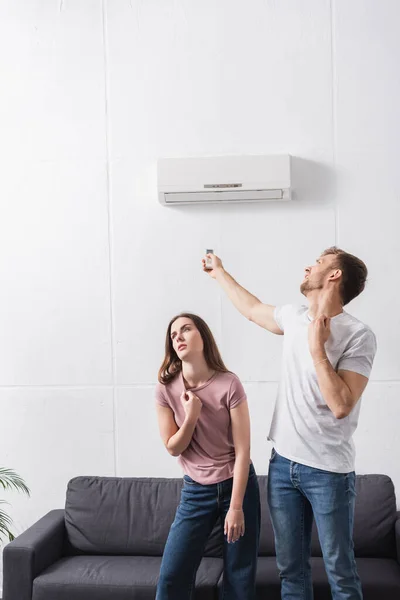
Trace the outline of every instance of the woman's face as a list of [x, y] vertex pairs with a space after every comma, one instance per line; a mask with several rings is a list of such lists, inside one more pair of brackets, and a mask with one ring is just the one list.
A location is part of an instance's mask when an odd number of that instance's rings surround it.
[[203, 352], [204, 344], [200, 333], [191, 319], [186, 317], [180, 317], [172, 323], [170, 332], [173, 348], [181, 361], [187, 360], [195, 355]]

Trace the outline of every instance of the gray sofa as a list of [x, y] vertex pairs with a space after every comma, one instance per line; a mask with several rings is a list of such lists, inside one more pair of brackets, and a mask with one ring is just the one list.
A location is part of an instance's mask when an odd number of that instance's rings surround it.
[[[83, 477], [73, 478], [68, 485], [65, 510], [53, 510], [5, 547], [3, 555], [3, 600], [149, 600], [154, 598], [163, 549], [180, 495], [182, 481], [178, 479]], [[393, 484], [389, 477], [382, 475], [357, 476], [357, 496], [354, 535], [358, 569], [363, 584], [364, 600], [400, 600], [400, 515], [397, 511]], [[257, 579], [257, 598], [265, 600], [280, 600], [280, 581], [275, 562], [273, 535], [267, 507], [266, 492], [267, 477], [259, 476], [262, 504], [262, 528]], [[217, 600], [222, 586], [223, 574], [221, 529], [218, 524], [209, 539], [197, 576], [195, 600]], [[330, 594], [317, 537], [314, 530], [312, 559], [315, 600], [330, 600]]]

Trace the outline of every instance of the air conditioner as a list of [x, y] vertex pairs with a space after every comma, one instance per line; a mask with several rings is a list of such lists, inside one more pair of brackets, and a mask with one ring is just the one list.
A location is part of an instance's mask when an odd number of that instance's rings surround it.
[[159, 200], [163, 205], [170, 206], [194, 204], [281, 201], [291, 200], [291, 192], [290, 155], [281, 155], [263, 156], [256, 155], [252, 156], [232, 156], [189, 158], [167, 158], [158, 160], [158, 194]]

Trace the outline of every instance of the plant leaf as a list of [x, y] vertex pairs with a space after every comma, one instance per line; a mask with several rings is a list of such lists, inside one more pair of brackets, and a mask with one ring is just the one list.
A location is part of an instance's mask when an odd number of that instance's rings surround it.
[[0, 484], [4, 490], [10, 490], [14, 489], [22, 492], [30, 496], [30, 491], [28, 487], [25, 483], [23, 479], [13, 470], [0, 467]]

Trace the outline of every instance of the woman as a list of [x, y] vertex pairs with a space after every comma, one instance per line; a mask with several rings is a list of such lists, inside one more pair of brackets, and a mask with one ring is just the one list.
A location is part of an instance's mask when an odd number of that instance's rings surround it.
[[237, 376], [226, 369], [213, 336], [207, 324], [197, 315], [183, 313], [171, 320], [168, 327], [165, 346], [165, 358], [159, 372], [159, 382], [156, 389], [156, 403], [160, 435], [170, 455], [178, 457], [184, 473], [181, 499], [165, 546], [157, 591], [156, 600], [190, 600], [197, 570], [201, 561], [206, 542], [219, 516], [224, 536], [224, 600], [255, 600], [255, 585], [260, 523], [260, 504], [257, 477], [250, 459], [250, 427], [248, 407], [245, 392]]

